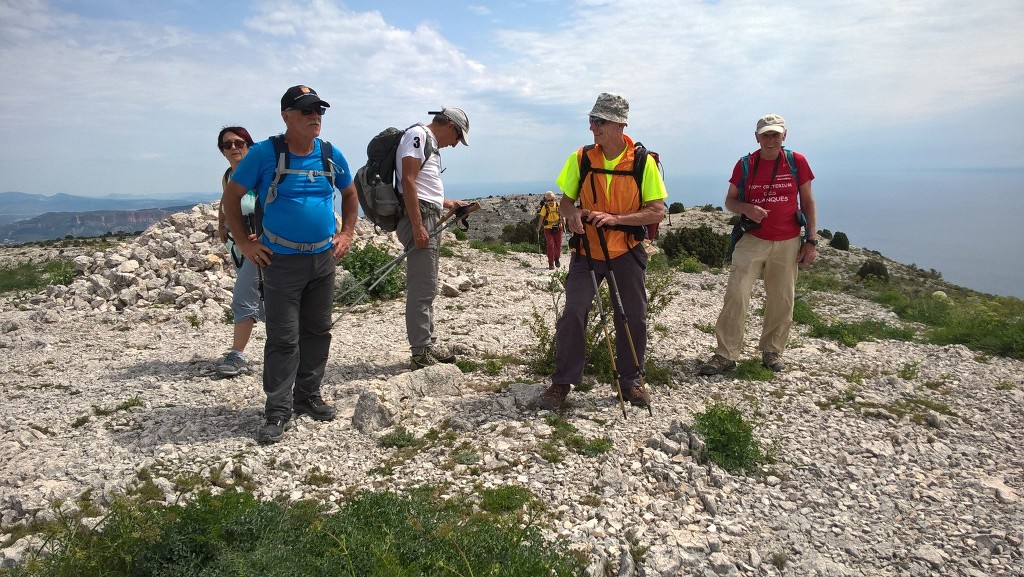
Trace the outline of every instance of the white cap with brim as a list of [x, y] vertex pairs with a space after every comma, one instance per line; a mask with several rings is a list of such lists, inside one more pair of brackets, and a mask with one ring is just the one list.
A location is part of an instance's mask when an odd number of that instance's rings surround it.
[[781, 115], [775, 114], [767, 114], [759, 119], [756, 126], [756, 134], [760, 135], [766, 132], [775, 132], [782, 133], [786, 132], [785, 120]]

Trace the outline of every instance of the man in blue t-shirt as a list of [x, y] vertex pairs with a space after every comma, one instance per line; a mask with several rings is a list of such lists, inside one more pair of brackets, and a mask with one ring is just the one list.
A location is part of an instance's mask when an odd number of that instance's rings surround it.
[[[333, 301], [336, 260], [346, 254], [352, 242], [359, 206], [351, 172], [344, 156], [335, 148], [327, 167], [324, 163], [320, 135], [322, 119], [329, 106], [313, 89], [302, 85], [290, 87], [281, 100], [281, 115], [287, 128], [283, 136], [288, 156], [288, 174], [273, 187], [278, 162], [271, 139], [255, 143], [232, 175], [222, 199], [227, 223], [238, 247], [247, 259], [264, 269], [264, 279], [267, 339], [264, 354], [265, 423], [257, 432], [257, 441], [264, 444], [279, 442], [293, 413], [321, 421], [334, 420], [336, 409], [323, 401], [320, 391], [331, 341], [331, 309]], [[262, 234], [259, 238], [246, 232], [239, 202], [249, 189], [256, 190], [262, 212]], [[334, 210], [334, 188], [325, 174], [334, 172], [334, 184], [342, 193], [341, 229], [337, 228]]]

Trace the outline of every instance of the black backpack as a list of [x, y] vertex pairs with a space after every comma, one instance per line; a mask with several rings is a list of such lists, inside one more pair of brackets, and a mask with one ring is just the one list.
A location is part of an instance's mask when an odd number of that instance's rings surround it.
[[[397, 172], [396, 159], [397, 150], [403, 135], [408, 129], [403, 130], [393, 127], [389, 127], [370, 140], [367, 146], [367, 163], [356, 172], [355, 181], [358, 199], [364, 214], [378, 228], [386, 232], [396, 231], [399, 222], [405, 213], [403, 201], [395, 180]], [[424, 165], [434, 151], [429, 136], [424, 145]]]

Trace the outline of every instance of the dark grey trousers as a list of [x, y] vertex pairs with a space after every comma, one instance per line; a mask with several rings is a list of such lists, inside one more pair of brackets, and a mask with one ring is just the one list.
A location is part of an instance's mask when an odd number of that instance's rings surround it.
[[333, 300], [336, 265], [330, 249], [314, 254], [274, 254], [270, 265], [264, 269], [264, 280], [266, 315], [263, 385], [266, 395], [265, 416], [290, 418], [294, 401], [302, 401], [319, 394], [331, 343], [331, 309]]
[[[581, 384], [585, 363], [586, 325], [595, 295], [594, 286], [586, 256], [573, 252], [566, 279], [566, 303], [564, 311], [556, 325], [556, 369], [550, 381], [554, 384]], [[646, 313], [648, 301], [645, 286], [647, 256], [641, 244], [631, 251], [611, 260], [611, 265], [629, 323], [630, 331], [637, 356], [642, 367], [646, 347], [647, 337]], [[622, 387], [627, 388], [639, 382], [639, 372], [619, 313], [614, 315], [616, 362]], [[598, 286], [608, 277], [608, 262], [595, 259], [593, 264]], [[611, 317], [616, 310], [614, 301], [605, 314]]]

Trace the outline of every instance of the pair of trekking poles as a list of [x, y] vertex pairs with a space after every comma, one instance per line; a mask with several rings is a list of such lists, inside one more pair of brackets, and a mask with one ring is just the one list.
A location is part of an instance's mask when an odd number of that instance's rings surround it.
[[[615, 276], [606, 238], [602, 227], [594, 226], [608, 271], [610, 301], [612, 301], [613, 312], [618, 312], [631, 353], [638, 377], [641, 390], [647, 391], [645, 381], [645, 370], [639, 358], [629, 324], [629, 319], [625, 310]], [[614, 380], [623, 417], [626, 418], [625, 402], [615, 352], [612, 345], [607, 316], [602, 301], [595, 269], [585, 228], [584, 232], [574, 237], [583, 247], [595, 293], [601, 325], [604, 333]], [[654, 415], [649, 400], [646, 404], [650, 416]]]
[[[344, 302], [346, 296], [358, 289], [362, 290], [357, 299], [347, 307], [351, 308], [357, 305], [379, 284], [416, 248], [414, 244], [398, 256], [351, 286], [334, 300]], [[428, 239], [436, 237], [455, 224], [462, 223], [464, 230], [468, 230], [468, 216], [480, 208], [479, 202], [459, 206], [448, 211], [428, 234]], [[332, 321], [331, 326], [332, 328], [341, 318], [345, 311], [341, 311]], [[367, 281], [374, 281], [367, 286]]]

